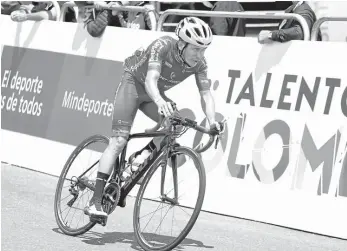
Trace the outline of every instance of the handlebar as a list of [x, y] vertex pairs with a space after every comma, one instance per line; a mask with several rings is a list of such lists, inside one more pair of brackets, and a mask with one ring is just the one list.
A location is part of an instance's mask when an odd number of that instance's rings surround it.
[[[145, 132], [148, 133], [158, 132], [159, 128], [161, 128], [165, 121], [169, 121], [171, 124], [176, 125], [183, 125], [181, 126], [192, 128], [202, 133], [207, 134], [209, 135], [209, 139], [206, 145], [200, 144], [194, 148], [195, 151], [199, 153], [203, 152], [210, 148], [214, 141], [216, 137], [223, 133], [225, 129], [225, 126], [226, 120], [219, 122], [220, 127], [220, 131], [215, 128], [216, 127], [209, 129], [208, 128], [198, 125], [196, 121], [187, 118], [181, 117], [178, 113], [177, 109], [175, 109], [175, 113], [173, 115], [166, 117], [164, 115], [160, 115], [160, 117], [158, 123], [152, 128], [146, 129]], [[218, 142], [219, 138], [218, 136], [216, 143], [216, 149]], [[168, 127], [168, 124], [163, 126]]]

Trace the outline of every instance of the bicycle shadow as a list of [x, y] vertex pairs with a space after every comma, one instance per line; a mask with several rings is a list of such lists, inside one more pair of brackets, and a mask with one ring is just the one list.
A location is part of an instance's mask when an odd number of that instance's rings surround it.
[[[82, 243], [83, 242], [90, 245], [100, 246], [108, 244], [115, 244], [117, 243], [130, 244], [132, 249], [137, 250], [143, 250], [136, 241], [134, 232], [110, 232], [100, 233], [92, 231], [76, 237], [82, 239]], [[173, 250], [183, 250], [187, 247], [195, 247], [201, 249], [201, 248], [212, 249], [215, 247], [206, 245], [201, 241], [196, 240], [188, 238], [186, 238]], [[168, 243], [173, 241], [174, 237], [154, 234], [144, 234], [145, 239], [154, 241], [158, 243]], [[63, 234], [59, 228], [54, 228], [53, 231], [58, 233]]]

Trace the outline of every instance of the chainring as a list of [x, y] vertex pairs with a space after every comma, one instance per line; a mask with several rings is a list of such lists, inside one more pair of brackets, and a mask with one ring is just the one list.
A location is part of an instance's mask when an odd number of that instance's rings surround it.
[[110, 181], [112, 182], [108, 184], [104, 190], [104, 192], [102, 200], [102, 204], [104, 212], [106, 212], [108, 215], [112, 213], [115, 209], [120, 199], [121, 191], [120, 185], [118, 183]]

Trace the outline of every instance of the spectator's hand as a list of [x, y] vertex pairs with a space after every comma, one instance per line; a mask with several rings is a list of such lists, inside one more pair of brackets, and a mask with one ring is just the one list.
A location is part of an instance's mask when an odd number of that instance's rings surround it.
[[12, 21], [21, 22], [26, 21], [27, 19], [27, 15], [25, 11], [23, 10], [18, 10], [16, 11], [15, 11], [11, 13], [11, 17]]
[[[122, 6], [117, 2], [110, 2], [108, 5], [109, 9], [111, 7], [117, 7]], [[120, 12], [117, 10], [112, 10], [112, 15], [115, 16]]]
[[265, 44], [270, 43], [272, 42], [271, 35], [271, 31], [265, 30], [263, 30], [259, 33], [258, 38], [258, 42], [261, 44]]

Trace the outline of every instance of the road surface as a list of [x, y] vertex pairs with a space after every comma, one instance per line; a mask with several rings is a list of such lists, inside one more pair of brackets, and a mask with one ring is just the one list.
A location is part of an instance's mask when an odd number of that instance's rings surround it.
[[[142, 250], [137, 244], [133, 233], [132, 220], [134, 198], [128, 198], [126, 208], [118, 208], [110, 217], [106, 227], [98, 225], [84, 235], [76, 237], [67, 236], [61, 233], [55, 221], [53, 205], [54, 205], [54, 195], [58, 178], [44, 174], [10, 165], [1, 164], [1, 198], [2, 202], [1, 215], [1, 248], [5, 251], [29, 251], [46, 250], [59, 251], [74, 250], [78, 251], [93, 250], [119, 251]], [[251, 221], [202, 212], [190, 234], [177, 249], [183, 251], [297, 251], [347, 251], [347, 241], [303, 232]]]

